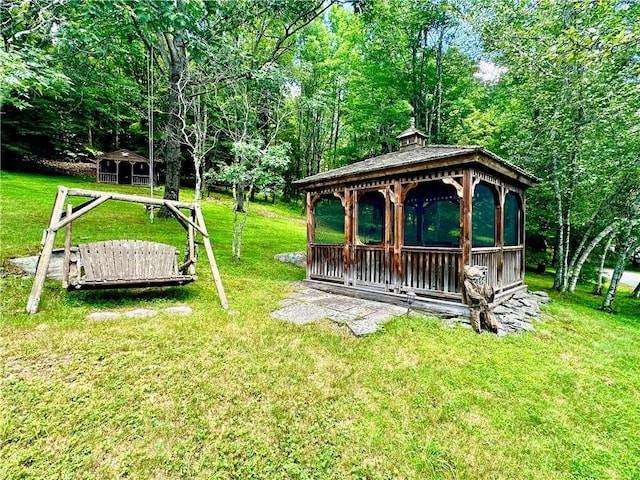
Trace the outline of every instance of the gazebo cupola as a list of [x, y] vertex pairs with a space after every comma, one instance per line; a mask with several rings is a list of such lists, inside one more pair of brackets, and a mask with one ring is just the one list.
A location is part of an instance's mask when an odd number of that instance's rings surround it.
[[406, 303], [408, 294], [416, 295], [415, 305], [432, 310], [468, 314], [463, 275], [466, 267], [478, 266], [486, 274], [486, 282], [496, 293], [496, 303], [527, 287], [524, 283], [524, 262], [525, 190], [538, 182], [536, 178], [480, 146], [425, 145], [426, 135], [416, 129], [413, 120], [411, 127], [397, 137], [400, 144], [399, 151], [371, 158], [299, 180], [296, 185], [307, 192], [308, 243], [307, 248], [307, 280], [317, 288], [395, 303]]
[[417, 148], [423, 147], [426, 143], [427, 137], [424, 133], [415, 128], [415, 118], [411, 116], [411, 124], [410, 128], [406, 130], [397, 136], [396, 139], [399, 143], [400, 147], [400, 152], [411, 150]]

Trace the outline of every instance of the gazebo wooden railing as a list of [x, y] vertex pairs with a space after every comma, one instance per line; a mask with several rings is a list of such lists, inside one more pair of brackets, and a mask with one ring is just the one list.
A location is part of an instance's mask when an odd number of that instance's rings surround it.
[[460, 299], [461, 286], [459, 280], [459, 274], [462, 255], [462, 249], [456, 248], [402, 247], [401, 256], [403, 278], [401, 290], [412, 289], [417, 293], [421, 293], [426, 295], [435, 294], [439, 296], [449, 296]]

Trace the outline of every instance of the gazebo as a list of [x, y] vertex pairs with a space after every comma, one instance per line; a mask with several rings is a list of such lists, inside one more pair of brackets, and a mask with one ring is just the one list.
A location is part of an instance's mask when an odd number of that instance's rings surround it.
[[148, 186], [150, 183], [150, 160], [138, 154], [125, 149], [121, 149], [116, 151], [104, 154], [97, 157], [97, 179], [98, 183], [119, 184], [141, 186]]
[[400, 150], [304, 178], [295, 183], [306, 192], [307, 230], [307, 282], [320, 289], [399, 304], [411, 303], [418, 308], [456, 314], [469, 314], [464, 288], [464, 266], [479, 266], [485, 273], [485, 281], [495, 292], [494, 306], [524, 288], [525, 216], [525, 190], [538, 182], [536, 178], [480, 146], [461, 146], [425, 145], [426, 136], [413, 126], [398, 136]]

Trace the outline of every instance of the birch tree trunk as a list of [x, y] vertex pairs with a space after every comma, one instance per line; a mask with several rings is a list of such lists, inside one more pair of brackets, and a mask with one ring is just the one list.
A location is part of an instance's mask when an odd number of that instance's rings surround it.
[[556, 272], [554, 280], [553, 288], [560, 291], [564, 290], [564, 281], [565, 275], [564, 268], [564, 261], [565, 255], [564, 248], [565, 244], [564, 235], [565, 234], [563, 208], [562, 193], [560, 190], [560, 183], [557, 177], [559, 174], [557, 171], [557, 159], [554, 158], [553, 164], [554, 164], [555, 177], [553, 180], [553, 184], [556, 201], [556, 210], [558, 234], [555, 253], [556, 263]]
[[608, 240], [601, 257], [600, 266], [598, 272], [597, 284], [594, 289], [593, 294], [598, 296], [602, 295], [602, 290], [605, 276], [604, 273], [604, 267], [606, 259], [607, 254], [611, 245], [613, 239], [613, 235], [611, 235]]
[[608, 235], [616, 228], [617, 224], [613, 223], [608, 226], [599, 233], [586, 247], [576, 262], [573, 271], [572, 271], [568, 289], [569, 292], [574, 292], [582, 267], [584, 263], [595, 247]]
[[632, 297], [635, 298], [640, 298], [640, 281], [635, 288], [632, 294]]
[[629, 222], [628, 227], [625, 228], [625, 235], [621, 238], [627, 238], [626, 242], [619, 252], [618, 258], [612, 276], [610, 285], [604, 300], [600, 309], [611, 312], [612, 310], [611, 306], [615, 296], [620, 279], [622, 276], [630, 254], [638, 240], [634, 237], [630, 236], [631, 230], [631, 222]]

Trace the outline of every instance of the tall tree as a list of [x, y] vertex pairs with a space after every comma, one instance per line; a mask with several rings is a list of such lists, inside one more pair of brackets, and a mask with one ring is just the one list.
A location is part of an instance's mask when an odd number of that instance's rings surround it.
[[289, 4], [278, 2], [224, 0], [219, 2], [203, 2], [196, 0], [146, 0], [142, 2], [131, 0], [120, 0], [122, 9], [127, 12], [140, 37], [151, 51], [158, 55], [166, 71], [169, 94], [167, 117], [167, 138], [165, 199], [178, 199], [180, 184], [181, 145], [180, 134], [182, 123], [180, 119], [180, 79], [186, 77], [185, 73], [192, 62], [192, 69], [207, 64], [207, 76], [199, 76], [209, 82], [232, 82], [251, 75], [266, 64], [278, 62], [292, 47], [296, 36], [300, 30], [329, 7], [332, 2], [314, 1], [293, 2]]
[[567, 288], [575, 245], [574, 238], [576, 231], [587, 229], [602, 200], [609, 195], [608, 188], [624, 169], [634, 162], [639, 150], [636, 113], [640, 107], [638, 92], [638, 58], [634, 54], [640, 43], [640, 31], [637, 20], [640, 16], [638, 4], [610, 0], [598, 2], [551, 1], [544, 0], [539, 2], [491, 2], [490, 14], [485, 14], [484, 39], [500, 64], [508, 68], [502, 83], [504, 103], [509, 105], [509, 110], [504, 110], [510, 124], [506, 132], [509, 136], [502, 146], [509, 157], [526, 165], [545, 180], [542, 186], [532, 192], [530, 205], [542, 212], [544, 217], [555, 219], [554, 249], [556, 272], [554, 287], [561, 291]]

